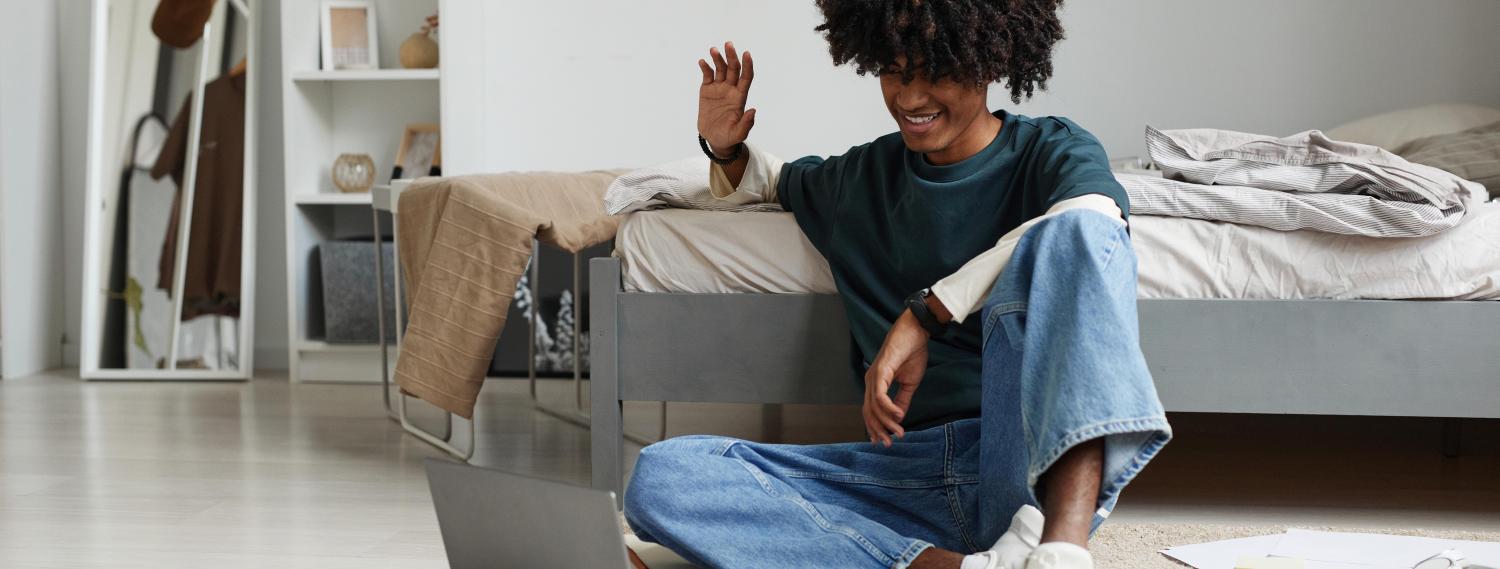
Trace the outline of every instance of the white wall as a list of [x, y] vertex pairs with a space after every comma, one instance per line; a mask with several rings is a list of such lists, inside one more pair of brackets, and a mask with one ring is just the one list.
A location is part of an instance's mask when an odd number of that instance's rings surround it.
[[[58, 0], [58, 54], [61, 115], [59, 123], [63, 156], [76, 157], [76, 167], [64, 168], [61, 175], [62, 191], [62, 252], [64, 276], [62, 320], [65, 332], [63, 353], [65, 365], [77, 366], [80, 339], [81, 293], [83, 253], [85, 184], [86, 178], [83, 162], [86, 153], [87, 111], [89, 79], [91, 0]], [[106, 180], [113, 180], [113, 174], [106, 174]]]
[[62, 45], [57, 8], [52, 2], [6, 1], [3, 6], [10, 21], [25, 24], [8, 26], [5, 48], [0, 50], [0, 155], [0, 302], [5, 312], [0, 336], [3, 340], [3, 377], [21, 377], [61, 364], [60, 346], [63, 298], [59, 286], [61, 277], [62, 200], [58, 192], [62, 168], [58, 128], [59, 110], [58, 46]]
[[[824, 41], [812, 29], [819, 21], [811, 0], [754, 3], [694, 0], [527, 2], [443, 0], [445, 170], [452, 173], [522, 169], [570, 169], [642, 165], [694, 154], [695, 62], [709, 45], [730, 38], [757, 54], [759, 78], [750, 98], [762, 110], [753, 139], [784, 156], [834, 153], [892, 130], [873, 80], [830, 66]], [[1500, 3], [1493, 0], [1272, 0], [1264, 2], [1159, 0], [1072, 0], [1063, 10], [1070, 37], [1059, 46], [1051, 91], [1015, 109], [1026, 114], [1067, 114], [1100, 136], [1113, 155], [1141, 154], [1140, 132], [1146, 123], [1167, 127], [1210, 126], [1274, 133], [1329, 126], [1370, 113], [1431, 102], [1460, 101], [1500, 105], [1500, 80], [1494, 62], [1500, 55]], [[256, 364], [260, 368], [285, 367], [286, 349], [279, 33], [280, 0], [257, 0], [262, 6], [259, 171]], [[83, 156], [87, 79], [88, 0], [57, 0], [56, 26], [22, 26], [8, 35], [20, 45], [57, 45], [58, 85], [40, 104], [60, 101], [61, 157]], [[62, 319], [72, 348], [66, 360], [77, 363], [83, 188], [82, 168], [62, 168], [62, 211], [44, 219], [61, 219], [62, 249], [48, 258], [65, 260]], [[7, 14], [39, 12], [37, 21], [54, 21], [44, 2], [9, 1]], [[5, 50], [5, 60], [42, 65], [52, 56], [30, 50]], [[3, 235], [38, 235], [8, 224]], [[8, 94], [17, 75], [0, 74]], [[991, 104], [1012, 108], [1005, 96], [995, 94]], [[54, 207], [39, 193], [34, 207]], [[3, 132], [15, 133], [7, 119]]]
[[286, 260], [285, 202], [282, 141], [283, 137], [282, 93], [281, 0], [255, 0], [260, 16], [260, 37], [255, 61], [259, 63], [257, 94], [258, 107], [257, 183], [256, 278], [254, 362], [257, 369], [285, 369], [288, 364]]
[[[830, 64], [825, 41], [811, 29], [821, 21], [810, 0], [751, 3], [701, 0], [526, 2], [446, 0], [443, 15], [445, 171], [451, 173], [521, 169], [577, 169], [650, 164], [695, 154], [696, 59], [711, 45], [730, 38], [756, 55], [757, 77], [750, 104], [760, 109], [752, 139], [784, 157], [835, 153], [895, 129], [880, 100], [876, 80]], [[1068, 39], [1059, 45], [1050, 91], [1017, 108], [996, 88], [991, 105], [1029, 114], [1069, 115], [1099, 136], [1113, 156], [1141, 154], [1143, 126], [1228, 128], [1279, 134], [1331, 126], [1366, 114], [1431, 102], [1462, 101], [1500, 105], [1500, 75], [1494, 62], [1500, 55], [1500, 2], [1489, 0], [1271, 0], [1262, 2], [1161, 0], [1130, 1], [1073, 0], [1063, 7]]]
[[[280, 20], [280, 0], [250, 0], [262, 15], [258, 61], [261, 65], [257, 93], [259, 103], [257, 188], [245, 188], [257, 194], [256, 324], [255, 361], [257, 369], [283, 369], [287, 365], [284, 207], [282, 160]], [[58, 22], [58, 59], [61, 89], [61, 155], [83, 157], [86, 140], [86, 118], [88, 79], [90, 0], [57, 0]], [[64, 364], [77, 365], [80, 334], [83, 221], [82, 210], [85, 195], [84, 174], [81, 167], [62, 170], [61, 253], [65, 276], [60, 316], [68, 341], [64, 345]]]

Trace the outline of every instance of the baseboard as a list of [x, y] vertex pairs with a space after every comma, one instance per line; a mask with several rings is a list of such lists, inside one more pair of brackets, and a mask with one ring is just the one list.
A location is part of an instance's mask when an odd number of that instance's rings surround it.
[[[257, 370], [288, 370], [288, 352], [286, 346], [264, 346], [255, 348], [255, 366]], [[79, 368], [80, 360], [80, 349], [77, 344], [63, 343], [62, 348], [63, 367]]]

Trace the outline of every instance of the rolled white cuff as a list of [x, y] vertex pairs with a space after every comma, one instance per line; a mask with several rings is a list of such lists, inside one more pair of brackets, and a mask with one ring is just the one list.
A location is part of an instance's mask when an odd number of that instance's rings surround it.
[[1089, 194], [1057, 202], [1043, 215], [1029, 220], [1001, 237], [995, 246], [972, 259], [957, 271], [932, 286], [932, 292], [952, 314], [954, 323], [962, 323], [968, 316], [982, 308], [983, 302], [1011, 257], [1017, 244], [1027, 230], [1044, 219], [1072, 209], [1090, 209], [1106, 214], [1124, 224], [1122, 213], [1113, 199], [1102, 194]]
[[722, 166], [711, 162], [710, 171], [710, 193], [714, 198], [738, 204], [759, 203], [773, 203], [777, 201], [777, 184], [784, 161], [771, 154], [764, 152], [747, 142], [744, 149], [748, 156], [748, 162], [743, 176], [738, 186], [731, 184]]

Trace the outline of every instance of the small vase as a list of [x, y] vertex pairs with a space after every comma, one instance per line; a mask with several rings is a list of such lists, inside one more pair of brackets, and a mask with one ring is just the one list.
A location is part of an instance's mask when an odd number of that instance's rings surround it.
[[405, 68], [416, 69], [436, 68], [439, 63], [439, 45], [426, 34], [419, 32], [413, 34], [402, 43], [399, 49], [399, 57], [401, 65]]
[[340, 154], [332, 168], [332, 176], [334, 185], [341, 191], [347, 193], [357, 193], [368, 192], [375, 182], [375, 165], [372, 158], [366, 154]]

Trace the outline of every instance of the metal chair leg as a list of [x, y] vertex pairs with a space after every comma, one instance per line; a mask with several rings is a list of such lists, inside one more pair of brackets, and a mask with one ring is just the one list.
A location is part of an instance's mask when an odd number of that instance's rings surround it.
[[[391, 381], [389, 365], [389, 356], [387, 340], [385, 332], [384, 297], [386, 290], [385, 282], [383, 277], [384, 269], [382, 240], [379, 230], [379, 211], [378, 207], [372, 207], [372, 228], [376, 265], [375, 277], [377, 286], [377, 331], [381, 353], [381, 375], [383, 402], [388, 418], [399, 423], [401, 418], [393, 407], [390, 395]], [[395, 335], [399, 335], [398, 329]]]
[[473, 457], [476, 447], [476, 423], [473, 419], [465, 421], [468, 425], [469, 440], [467, 449], [460, 449], [451, 444], [450, 440], [452, 435], [451, 424], [454, 417], [452, 413], [445, 413], [446, 417], [445, 423], [449, 426], [447, 434], [441, 438], [419, 427], [409, 420], [407, 413], [407, 397], [403, 394], [398, 397], [398, 409], [400, 422], [403, 429], [416, 437], [462, 461], [467, 462]]
[[[469, 444], [467, 449], [461, 450], [451, 445], [453, 413], [444, 413], [444, 434], [439, 436], [418, 427], [407, 416], [406, 395], [400, 395], [397, 407], [393, 409], [391, 397], [391, 376], [389, 362], [389, 344], [385, 333], [384, 296], [387, 291], [383, 277], [384, 269], [382, 241], [379, 232], [375, 231], [374, 241], [376, 262], [378, 335], [381, 354], [381, 381], [383, 401], [388, 417], [402, 426], [403, 430], [457, 458], [467, 462], [473, 455], [476, 447], [475, 422], [469, 419]], [[397, 270], [393, 285], [393, 295], [397, 300], [395, 315], [395, 339], [399, 348], [401, 336], [402, 318], [400, 310], [401, 276]], [[378, 209], [372, 208], [373, 227], [379, 229]]]
[[[587, 417], [573, 411], [555, 410], [545, 405], [540, 401], [537, 390], [536, 341], [540, 315], [540, 263], [541, 243], [533, 240], [533, 252], [530, 265], [530, 277], [529, 281], [531, 304], [530, 316], [528, 320], [528, 387], [531, 404], [535, 409], [560, 420], [584, 428], [590, 428], [590, 423]], [[575, 350], [575, 375], [578, 371], [577, 359]]]
[[[530, 398], [535, 409], [547, 415], [582, 428], [591, 428], [591, 420], [585, 409], [582, 391], [581, 350], [581, 333], [582, 309], [581, 288], [582, 252], [573, 253], [573, 281], [572, 290], [574, 306], [574, 317], [571, 340], [573, 345], [573, 383], [575, 394], [575, 409], [570, 411], [551, 408], [541, 403], [537, 394], [537, 379], [535, 345], [540, 306], [540, 244], [534, 241], [530, 273], [532, 308], [528, 331], [530, 338], [528, 342], [528, 377]], [[659, 434], [656, 440], [626, 432], [623, 438], [644, 446], [666, 438], [666, 402], [661, 402], [660, 409]]]

